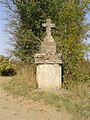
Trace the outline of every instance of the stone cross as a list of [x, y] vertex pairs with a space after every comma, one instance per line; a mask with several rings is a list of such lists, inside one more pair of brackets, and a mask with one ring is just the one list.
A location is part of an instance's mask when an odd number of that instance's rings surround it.
[[50, 37], [51, 35], [51, 28], [55, 27], [55, 24], [53, 23], [51, 23], [51, 19], [47, 19], [46, 22], [47, 23], [42, 23], [42, 26], [45, 27], [46, 27], [46, 36]]
[[56, 24], [51, 23], [51, 19], [47, 19], [45, 24], [44, 22], [42, 25], [42, 26], [46, 28], [46, 35], [44, 39], [41, 43], [41, 49], [39, 53], [35, 55], [36, 71], [36, 77], [38, 88], [42, 90], [51, 90], [49, 91], [53, 90], [56, 91], [54, 90], [59, 90], [61, 88], [62, 84], [62, 65], [61, 54], [58, 54], [56, 51], [56, 44], [52, 36], [51, 35], [51, 28], [56, 26], [54, 25]]

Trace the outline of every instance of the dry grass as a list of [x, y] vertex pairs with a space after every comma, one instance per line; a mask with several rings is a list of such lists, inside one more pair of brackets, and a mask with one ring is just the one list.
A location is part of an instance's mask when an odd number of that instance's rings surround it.
[[13, 94], [16, 95], [25, 96], [32, 90], [37, 88], [37, 83], [35, 77], [35, 66], [33, 65], [24, 65], [22, 66], [18, 66], [18, 70], [17, 73], [19, 73], [15, 76], [11, 78], [13, 79], [9, 82], [7, 83], [9, 84], [4, 84], [4, 88], [9, 91]]
[[37, 86], [36, 80], [35, 75], [36, 77], [35, 73], [36, 75], [35, 65], [33, 64], [29, 65], [26, 65], [20, 66], [17, 72], [18, 73], [17, 76], [16, 75], [14, 79], [22, 81], [24, 81], [30, 86], [33, 88], [36, 88]]
[[49, 104], [55, 106], [59, 112], [61, 110], [65, 111], [64, 110], [71, 114], [72, 114], [73, 117], [72, 120], [79, 120], [77, 119], [84, 120], [90, 120], [90, 85], [89, 81], [88, 83], [81, 84], [83, 83], [77, 83], [73, 84], [73, 86], [70, 92], [72, 93], [70, 94], [57, 94], [49, 92], [39, 91], [35, 88], [37, 88], [37, 86], [35, 78], [35, 66], [24, 66], [20, 68], [19, 67], [19, 71], [17, 75], [17, 76], [14, 77], [9, 83], [4, 85], [4, 89], [8, 91], [14, 95], [18, 95], [26, 97], [35, 101], [43, 101], [46, 103], [44, 104]]

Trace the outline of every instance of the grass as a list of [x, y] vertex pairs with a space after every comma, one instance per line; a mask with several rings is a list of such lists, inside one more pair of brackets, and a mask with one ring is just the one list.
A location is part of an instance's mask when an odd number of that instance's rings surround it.
[[[44, 102], [47, 106], [48, 104], [56, 107], [57, 109], [57, 111], [66, 111], [72, 115], [73, 116], [71, 120], [90, 120], [90, 83], [86, 83], [82, 84], [80, 83], [76, 84], [76, 82], [70, 92], [70, 95], [65, 89], [65, 93], [61, 94], [59, 92], [57, 93], [41, 91], [37, 89], [37, 85], [35, 79], [35, 71], [33, 72], [32, 67], [25, 67], [25, 69], [23, 68], [16, 77], [15, 77], [9, 82], [3, 86], [5, 90], [9, 92], [14, 95], [18, 96], [22, 96], [26, 97], [35, 101], [40, 101], [38, 102], [44, 101]], [[29, 70], [30, 72], [27, 71]]]
[[32, 99], [35, 101], [41, 101], [43, 100], [46, 105], [48, 104], [54, 106], [56, 106], [57, 110], [57, 111], [64, 110], [71, 114], [73, 116], [72, 120], [76, 120], [80, 119], [81, 120], [89, 120], [90, 118], [90, 93], [89, 89], [90, 91], [89, 85], [79, 85], [72, 89], [71, 94], [68, 94], [68, 91], [67, 93], [62, 95], [58, 93], [59, 94], [51, 93], [53, 92], [48, 92], [40, 91], [36, 89], [31, 86], [26, 81], [18, 79], [16, 80], [15, 78], [8, 83], [4, 85], [4, 89], [11, 93], [11, 94], [16, 95], [27, 97], [27, 98]]

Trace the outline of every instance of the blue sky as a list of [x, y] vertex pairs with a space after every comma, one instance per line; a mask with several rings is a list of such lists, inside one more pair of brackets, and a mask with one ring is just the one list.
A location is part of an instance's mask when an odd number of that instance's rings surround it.
[[[5, 25], [7, 22], [7, 21], [3, 19], [7, 18], [7, 14], [5, 10], [5, 8], [3, 8], [0, 4], [0, 55], [8, 56], [10, 54], [9, 51], [11, 48], [12, 50], [12, 46], [10, 45], [10, 41], [11, 41], [9, 37], [9, 34], [4, 30], [6, 29]], [[90, 13], [86, 15], [87, 19], [87, 22], [90, 23]], [[87, 42], [90, 43], [90, 39], [89, 38]]]
[[10, 50], [12, 48], [10, 44], [9, 34], [6, 32], [6, 25], [7, 21], [5, 19], [7, 18], [7, 14], [4, 8], [0, 5], [0, 55], [8, 56], [9, 54], [8, 50]]

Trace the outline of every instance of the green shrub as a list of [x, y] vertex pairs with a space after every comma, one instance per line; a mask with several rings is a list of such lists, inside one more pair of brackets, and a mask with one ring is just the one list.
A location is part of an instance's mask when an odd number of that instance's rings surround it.
[[15, 68], [15, 64], [8, 61], [10, 60], [6, 59], [2, 56], [0, 56], [0, 75], [3, 76], [9, 76], [17, 74], [16, 73]]

